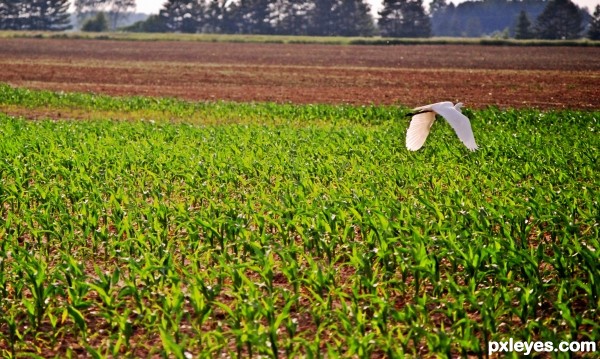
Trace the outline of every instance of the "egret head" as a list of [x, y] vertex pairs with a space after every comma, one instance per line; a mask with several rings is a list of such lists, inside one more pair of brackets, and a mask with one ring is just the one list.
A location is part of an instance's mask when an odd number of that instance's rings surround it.
[[416, 115], [423, 113], [431, 112], [435, 112], [433, 110], [425, 109], [419, 109], [421, 110], [413, 111], [409, 112], [405, 114], [405, 117], [411, 117], [411, 118]]

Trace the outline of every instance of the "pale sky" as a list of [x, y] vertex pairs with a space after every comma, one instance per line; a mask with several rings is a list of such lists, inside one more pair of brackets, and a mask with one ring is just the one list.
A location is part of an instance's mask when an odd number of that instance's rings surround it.
[[[137, 8], [137, 12], [141, 12], [149, 14], [156, 14], [161, 9], [163, 4], [166, 0], [136, 0]], [[572, 1], [581, 7], [587, 7], [590, 13], [593, 13], [594, 9], [596, 5], [600, 4], [600, 0], [574, 0]], [[381, 8], [383, 0], [367, 0], [368, 3], [371, 4], [372, 10], [375, 12]], [[463, 2], [462, 0], [450, 0], [451, 3], [457, 4]], [[427, 6], [431, 0], [424, 0], [424, 4]]]

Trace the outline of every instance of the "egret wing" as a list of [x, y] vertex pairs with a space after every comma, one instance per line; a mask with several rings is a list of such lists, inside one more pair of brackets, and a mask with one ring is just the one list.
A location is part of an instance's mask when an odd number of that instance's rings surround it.
[[440, 102], [432, 104], [422, 106], [414, 108], [411, 110], [418, 113], [419, 112], [430, 111], [434, 111], [434, 105], [435, 107], [444, 106], [448, 106], [452, 107], [453, 105], [452, 103], [448, 101], [443, 101], [445, 102]]
[[422, 147], [430, 131], [430, 129], [435, 120], [435, 112], [423, 112], [417, 114], [413, 116], [407, 131], [406, 142], [406, 146], [408, 150], [415, 151]]
[[439, 114], [444, 117], [454, 130], [459, 138], [469, 150], [473, 151], [477, 149], [478, 147], [475, 141], [474, 136], [469, 119], [455, 108], [452, 106], [440, 106], [433, 109]]

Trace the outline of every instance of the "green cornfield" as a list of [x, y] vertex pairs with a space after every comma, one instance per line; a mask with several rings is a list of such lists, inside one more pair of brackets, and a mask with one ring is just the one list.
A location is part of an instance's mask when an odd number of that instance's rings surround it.
[[[480, 151], [468, 152], [445, 121], [438, 121], [422, 151], [407, 152], [404, 142], [408, 121], [404, 107], [205, 102], [32, 91], [1, 85], [0, 101], [5, 111], [0, 116], [0, 357], [114, 358], [119, 357], [196, 358], [230, 357], [319, 358], [488, 357], [488, 342], [509, 340], [553, 342], [600, 340], [599, 181], [600, 112], [500, 109], [467, 110]], [[42, 110], [56, 114], [51, 118], [26, 115]], [[562, 358], [568, 353], [554, 352], [547, 355]], [[19, 107], [21, 116], [5, 114]]]

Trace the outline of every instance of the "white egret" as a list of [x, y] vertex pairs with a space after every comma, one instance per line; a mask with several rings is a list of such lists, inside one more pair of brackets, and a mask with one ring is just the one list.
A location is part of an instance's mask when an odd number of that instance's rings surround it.
[[454, 105], [450, 102], [446, 101], [419, 107], [413, 109], [413, 112], [406, 115], [412, 117], [407, 133], [406, 142], [407, 149], [413, 151], [419, 150], [423, 145], [438, 114], [445, 118], [456, 133], [458, 137], [469, 150], [475, 151], [478, 147], [475, 141], [470, 122], [469, 120], [460, 110], [463, 105], [461, 102]]

